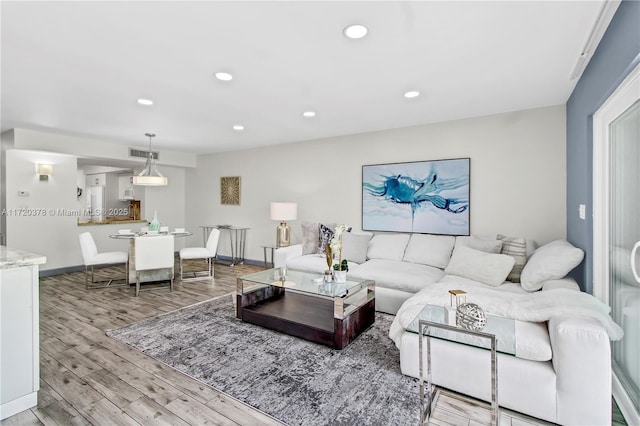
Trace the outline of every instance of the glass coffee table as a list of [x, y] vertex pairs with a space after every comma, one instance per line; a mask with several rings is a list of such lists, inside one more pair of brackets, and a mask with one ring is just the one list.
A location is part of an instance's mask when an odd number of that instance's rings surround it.
[[[486, 325], [482, 331], [471, 330], [447, 324], [445, 320], [445, 310], [443, 306], [431, 305], [427, 304], [405, 330], [409, 332], [420, 334], [423, 338], [419, 338], [419, 365], [420, 387], [419, 391], [421, 403], [420, 424], [426, 424], [435, 405], [435, 399], [436, 390], [431, 381], [431, 339], [433, 338], [486, 349], [490, 351], [491, 361], [491, 410], [492, 424], [497, 425], [499, 421], [497, 359], [497, 352], [515, 356], [515, 320], [508, 318], [490, 315], [486, 315], [487, 321]], [[426, 384], [423, 363], [423, 341], [426, 341], [426, 355], [427, 361]]]
[[343, 349], [365, 330], [373, 324], [375, 319], [375, 283], [370, 280], [349, 279], [344, 283], [324, 282], [320, 274], [309, 273], [275, 268], [237, 278], [237, 317], [248, 322], [338, 349]]

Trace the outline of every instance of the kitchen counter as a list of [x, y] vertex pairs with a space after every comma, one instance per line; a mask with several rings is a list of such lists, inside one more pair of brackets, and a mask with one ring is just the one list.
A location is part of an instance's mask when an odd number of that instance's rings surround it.
[[46, 263], [46, 257], [18, 249], [0, 246], [0, 310], [1, 314], [0, 329], [0, 421], [22, 411], [36, 406], [40, 380], [39, 369], [39, 265]]
[[23, 250], [11, 248], [4, 246], [0, 246], [0, 269], [6, 269], [25, 266], [38, 265], [46, 263], [46, 258], [45, 256], [27, 252]]
[[148, 221], [146, 220], [116, 219], [106, 219], [101, 221], [91, 221], [93, 220], [85, 221], [78, 221], [78, 226], [102, 225], [122, 224], [143, 223], [148, 223]]

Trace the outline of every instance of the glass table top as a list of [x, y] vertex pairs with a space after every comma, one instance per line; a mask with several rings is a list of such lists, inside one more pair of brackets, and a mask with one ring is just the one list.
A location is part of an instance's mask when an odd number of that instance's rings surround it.
[[269, 285], [286, 288], [297, 292], [334, 298], [339, 297], [346, 297], [360, 290], [371, 282], [370, 280], [349, 279], [344, 283], [324, 282], [321, 274], [296, 271], [287, 269], [283, 278], [280, 268], [274, 268], [247, 275], [241, 277], [241, 280], [262, 285]]
[[[495, 335], [496, 339], [497, 351], [503, 353], [511, 355], [515, 355], [516, 348], [515, 335], [515, 320], [508, 318], [486, 314], [487, 324], [480, 332]], [[455, 332], [433, 327], [429, 327], [426, 332], [429, 336], [482, 348], [490, 349], [490, 344], [489, 339], [467, 334], [468, 330], [458, 327], [465, 332]], [[446, 325], [445, 318], [445, 310], [443, 306], [431, 305], [427, 304], [414, 319], [405, 330], [418, 334], [419, 324], [420, 320]]]

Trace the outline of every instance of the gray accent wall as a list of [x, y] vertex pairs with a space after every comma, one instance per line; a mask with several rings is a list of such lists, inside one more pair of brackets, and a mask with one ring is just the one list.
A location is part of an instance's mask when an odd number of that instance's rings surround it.
[[[567, 237], [570, 242], [585, 251], [585, 261], [572, 273], [583, 290], [592, 293], [593, 285], [593, 223], [592, 219], [593, 183], [593, 144], [592, 119], [593, 115], [640, 60], [640, 1], [622, 1], [605, 34], [567, 103], [566, 107], [567, 123]], [[586, 204], [587, 210], [586, 220], [579, 219], [578, 210], [580, 204]]]

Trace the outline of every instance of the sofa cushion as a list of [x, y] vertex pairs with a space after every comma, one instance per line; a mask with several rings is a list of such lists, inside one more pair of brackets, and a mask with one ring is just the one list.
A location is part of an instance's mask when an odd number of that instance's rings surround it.
[[518, 283], [520, 282], [522, 270], [527, 261], [527, 246], [525, 238], [512, 237], [508, 237], [498, 234], [497, 239], [502, 241], [502, 247], [500, 253], [511, 256], [513, 257], [515, 261], [514, 266], [507, 278], [510, 282]]
[[303, 222], [301, 225], [302, 233], [302, 255], [316, 254], [318, 249], [319, 234], [318, 229], [319, 228], [318, 223]]
[[539, 323], [515, 320], [515, 331], [516, 357], [536, 361], [548, 361], [552, 359], [552, 350], [548, 331], [546, 323]]
[[406, 262], [422, 264], [444, 269], [449, 262], [455, 241], [455, 237], [451, 236], [423, 234], [412, 234], [405, 251], [403, 259]]
[[536, 291], [541, 289], [545, 281], [563, 278], [574, 268], [579, 265], [584, 256], [584, 252], [580, 249], [574, 246], [565, 240], [556, 240], [541, 247], [536, 250], [524, 267], [521, 276], [521, 284], [524, 289], [528, 291]]
[[514, 265], [514, 259], [507, 255], [488, 253], [484, 252], [460, 245], [454, 249], [451, 259], [444, 271], [448, 274], [457, 275], [477, 281], [492, 286], [498, 286], [503, 283]]
[[381, 259], [401, 261], [404, 256], [406, 247], [410, 237], [410, 234], [378, 234], [373, 236], [369, 242], [367, 257], [369, 259]]
[[495, 239], [487, 239], [471, 236], [467, 241], [468, 247], [485, 252], [499, 254], [502, 248], [503, 242], [499, 240]]
[[[329, 269], [326, 262], [326, 257], [318, 254], [313, 254], [309, 255], [299, 256], [287, 259], [286, 266], [290, 269], [313, 273], [323, 274], [325, 270]], [[358, 267], [357, 263], [348, 262], [349, 270], [350, 272]]]
[[361, 234], [349, 232], [344, 232], [342, 235], [342, 258], [360, 264], [366, 262], [369, 241], [372, 237], [372, 234], [366, 233]]
[[429, 266], [395, 260], [377, 259], [371, 259], [366, 262], [356, 267], [353, 272], [349, 271], [349, 276], [354, 278], [375, 280], [376, 287], [382, 287], [400, 290], [412, 293], [417, 292], [430, 284], [438, 281], [444, 275], [443, 270]]

